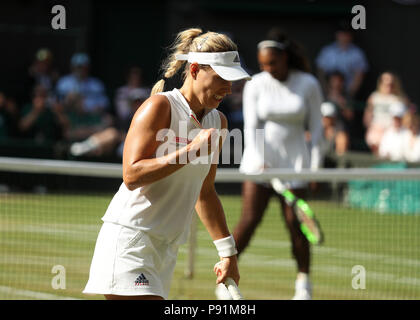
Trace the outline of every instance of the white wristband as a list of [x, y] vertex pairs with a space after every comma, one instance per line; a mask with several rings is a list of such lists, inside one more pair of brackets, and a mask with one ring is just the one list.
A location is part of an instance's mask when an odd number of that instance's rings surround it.
[[238, 252], [236, 248], [235, 240], [234, 239], [232, 235], [228, 236], [228, 237], [220, 239], [213, 241], [214, 245], [215, 245], [217, 250], [220, 257], [229, 257], [237, 254]]

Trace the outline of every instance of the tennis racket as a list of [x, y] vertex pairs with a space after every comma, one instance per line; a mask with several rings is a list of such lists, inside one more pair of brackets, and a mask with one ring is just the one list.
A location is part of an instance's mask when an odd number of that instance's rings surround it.
[[236, 283], [232, 278], [228, 277], [224, 283], [230, 294], [233, 300], [244, 300], [244, 298], [239, 289], [239, 288]]
[[319, 223], [315, 217], [315, 214], [306, 201], [302, 199], [297, 197], [289, 190], [288, 190], [278, 178], [274, 178], [271, 180], [271, 184], [275, 192], [283, 196], [287, 204], [292, 207], [295, 214], [300, 224], [300, 228], [302, 232], [311, 244], [319, 245], [323, 243], [324, 239], [324, 236]]
[[[234, 300], [244, 300], [244, 298], [239, 289], [236, 283], [232, 278], [228, 277], [227, 277], [224, 283], [223, 283], [229, 293], [230, 297]], [[229, 300], [229, 298], [227, 297], [217, 297], [221, 300]], [[216, 263], [214, 268], [216, 269], [217, 266], [223, 262], [221, 261], [220, 261]]]

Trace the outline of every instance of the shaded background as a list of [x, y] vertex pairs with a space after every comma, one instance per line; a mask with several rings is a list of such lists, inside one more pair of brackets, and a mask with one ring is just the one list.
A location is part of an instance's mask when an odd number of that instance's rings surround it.
[[[420, 105], [420, 90], [419, 71], [420, 44], [418, 40], [420, 29], [420, 0], [346, 1], [318, 1], [314, 0], [276, 1], [239, 0], [235, 1], [209, 0], [158, 0], [145, 2], [125, 0], [115, 1], [101, 1], [97, 0], [77, 1], [20, 0], [15, 1], [1, 1], [0, 6], [0, 90], [14, 97], [20, 106], [29, 99], [29, 93], [22, 82], [38, 48], [49, 47], [54, 55], [55, 64], [61, 75], [70, 73], [70, 58], [76, 52], [85, 50], [91, 57], [91, 74], [104, 82], [107, 94], [110, 99], [112, 113], [115, 90], [125, 82], [125, 73], [130, 66], [137, 65], [143, 69], [144, 85], [151, 87], [159, 78], [161, 61], [166, 57], [165, 48], [169, 46], [178, 32], [186, 28], [198, 26], [205, 30], [228, 32], [238, 45], [242, 57], [242, 61], [251, 73], [259, 72], [256, 57], [256, 44], [263, 39], [268, 30], [274, 26], [281, 26], [293, 38], [303, 45], [315, 72], [314, 61], [321, 48], [334, 41], [334, 33], [339, 21], [345, 19], [352, 20], [351, 8], [358, 3], [366, 8], [366, 30], [355, 30], [355, 42], [366, 54], [370, 67], [356, 98], [359, 102], [355, 107], [355, 124], [352, 131], [357, 133], [352, 138], [353, 150], [368, 151], [363, 138], [365, 130], [362, 124], [362, 117], [367, 97], [376, 88], [376, 81], [380, 73], [389, 70], [399, 75], [406, 93], [414, 104]], [[53, 15], [50, 10], [56, 3], [66, 7], [66, 30], [53, 30], [51, 26]]]
[[[351, 7], [356, 4], [364, 4], [367, 14], [367, 30], [355, 30], [355, 42], [365, 51], [370, 64], [370, 69], [359, 95], [360, 100], [364, 98], [375, 88], [377, 76], [385, 70], [392, 70], [399, 74], [409, 97], [418, 105], [420, 98], [419, 64], [420, 44], [418, 40], [420, 29], [420, 4], [407, 5], [414, 1], [267, 1], [245, 0], [238, 1], [202, 0], [187, 1], [157, 0], [150, 2], [124, 0], [116, 1], [51, 1], [19, 0], [15, 1], [1, 1], [0, 6], [0, 40], [2, 44], [0, 52], [0, 87], [18, 98], [23, 94], [20, 83], [33, 59], [37, 48], [48, 47], [54, 52], [56, 65], [63, 75], [68, 73], [70, 56], [77, 51], [87, 51], [92, 59], [92, 74], [105, 82], [108, 94], [111, 98], [115, 90], [124, 80], [124, 71], [132, 64], [140, 65], [144, 70], [145, 83], [151, 85], [157, 80], [160, 63], [165, 56], [164, 48], [169, 45], [179, 30], [197, 25], [206, 30], [229, 32], [237, 43], [245, 64], [253, 71], [258, 71], [256, 56], [256, 45], [272, 26], [281, 26], [294, 38], [303, 44], [312, 63], [321, 47], [333, 41], [335, 28], [339, 20], [345, 18], [351, 19]], [[67, 21], [67, 30], [55, 30], [51, 29], [52, 8], [56, 3], [66, 7]]]
[[[256, 45], [272, 26], [281, 26], [304, 46], [312, 65], [321, 48], [334, 40], [334, 31], [340, 19], [351, 19], [351, 8], [358, 3], [364, 5], [367, 12], [367, 29], [355, 31], [355, 41], [366, 53], [370, 68], [358, 97], [362, 103], [375, 88], [377, 76], [385, 70], [392, 70], [400, 75], [405, 91], [415, 104], [420, 105], [419, 57], [420, 5], [409, 0], [355, 1], [271, 1], [243, 0], [239, 1], [205, 0], [104, 1], [94, 0], [77, 1], [3, 0], [0, 4], [0, 89], [13, 96], [21, 106], [27, 95], [23, 81], [38, 49], [47, 46], [54, 54], [55, 64], [62, 76], [69, 73], [70, 58], [75, 52], [86, 51], [91, 57], [91, 74], [105, 82], [107, 93], [113, 103], [115, 90], [125, 82], [124, 75], [129, 65], [139, 65], [144, 71], [145, 85], [151, 86], [158, 79], [160, 63], [165, 56], [165, 49], [173, 40], [176, 33], [185, 28], [199, 26], [206, 30], [229, 32], [237, 43], [244, 63], [253, 72], [257, 72]], [[80, 293], [87, 280], [87, 273], [99, 226], [98, 222], [109, 203], [109, 195], [90, 196], [92, 193], [115, 192], [121, 181], [89, 178], [8, 172], [0, 174], [0, 182], [18, 186], [35, 193], [5, 194], [0, 204], [2, 211], [0, 225], [7, 241], [2, 248], [3, 265], [0, 274], [0, 284], [35, 294], [46, 292], [87, 298]], [[419, 298], [419, 216], [386, 214], [344, 207], [328, 194], [327, 201], [321, 201], [320, 193], [310, 205], [317, 212], [327, 237], [327, 247], [319, 249], [314, 257], [316, 292], [316, 299], [388, 299]], [[252, 292], [251, 299], [289, 299], [293, 291], [294, 270], [288, 247], [289, 239], [278, 216], [280, 208], [272, 202], [256, 235], [257, 240], [243, 258], [241, 270], [243, 293]], [[171, 297], [181, 299], [213, 298], [214, 278], [207, 267], [214, 264], [216, 256], [208, 237], [200, 224], [197, 259], [200, 263], [195, 280], [186, 283], [182, 271], [187, 262], [186, 251], [181, 252]], [[351, 290], [350, 285], [350, 267], [361, 262], [369, 271], [368, 290]], [[51, 266], [58, 263], [68, 267], [69, 289], [61, 292], [51, 289]], [[223, 201], [230, 227], [238, 221], [241, 208], [240, 197], [224, 196]], [[57, 4], [66, 6], [67, 30], [51, 29], [51, 8]], [[369, 201], [378, 197], [360, 188], [350, 199]], [[240, 194], [240, 185], [218, 185], [218, 193]], [[399, 199], [412, 195], [405, 189], [391, 194]], [[29, 156], [33, 158], [35, 152], [40, 150], [30, 149]], [[8, 299], [16, 299], [13, 295], [2, 294]], [[419, 190], [408, 185], [413, 194]], [[362, 108], [356, 113], [361, 121]], [[71, 190], [68, 195], [62, 191]]]

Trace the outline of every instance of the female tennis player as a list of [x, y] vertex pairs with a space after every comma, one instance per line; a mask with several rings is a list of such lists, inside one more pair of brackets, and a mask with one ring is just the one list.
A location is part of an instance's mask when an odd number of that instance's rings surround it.
[[[254, 75], [244, 88], [243, 100], [245, 147], [240, 170], [246, 173], [255, 173], [267, 168], [290, 168], [298, 172], [303, 168], [317, 169], [320, 164], [320, 155], [319, 146], [322, 135], [322, 125], [320, 107], [323, 98], [319, 83], [309, 72], [309, 64], [298, 45], [278, 29], [273, 29], [269, 34], [268, 40], [264, 40], [258, 44], [258, 62], [263, 72]], [[270, 185], [244, 181], [242, 188], [243, 206], [240, 220], [233, 233], [239, 254], [245, 249], [262, 217], [271, 196], [275, 193]], [[309, 278], [310, 260], [310, 244], [300, 229], [298, 221], [292, 207], [288, 205], [283, 197], [279, 196], [283, 215], [291, 238], [293, 255], [297, 262], [298, 275], [295, 284], [295, 292], [294, 299], [311, 299], [311, 286]], [[307, 184], [301, 181], [282, 181], [283, 185], [298, 197], [304, 199], [307, 188]], [[255, 144], [256, 139], [255, 134], [257, 129], [264, 129], [264, 148], [262, 152], [261, 145]], [[305, 132], [307, 128], [311, 134], [311, 148], [309, 151], [305, 141]]]
[[[85, 293], [102, 294], [108, 299], [167, 299], [179, 246], [187, 240], [194, 208], [213, 240], [221, 260], [214, 269], [217, 276], [216, 284], [223, 283], [230, 276], [237, 284], [239, 280], [235, 242], [228, 229], [223, 209], [215, 190], [214, 183], [217, 165], [213, 160], [217, 158], [223, 142], [217, 132], [228, 127], [226, 117], [216, 109], [225, 96], [230, 94], [232, 81], [251, 78], [240, 66], [237, 46], [225, 35], [212, 32], [203, 33], [201, 29], [189, 29], [179, 33], [171, 49], [171, 53], [163, 66], [164, 78], [156, 83], [152, 91], [152, 96], [142, 104], [134, 115], [125, 143], [123, 157], [123, 182], [111, 202], [103, 218], [104, 222], [98, 236]], [[174, 76], [183, 67], [184, 82], [181, 88], [163, 93], [165, 80]]]

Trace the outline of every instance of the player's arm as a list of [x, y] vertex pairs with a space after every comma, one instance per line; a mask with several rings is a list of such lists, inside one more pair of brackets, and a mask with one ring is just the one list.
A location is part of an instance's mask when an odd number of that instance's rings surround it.
[[258, 86], [258, 82], [254, 82], [251, 80], [246, 83], [243, 90], [243, 108], [244, 128], [243, 132], [244, 136], [244, 148], [243, 157], [241, 162], [240, 171], [249, 174], [255, 174], [262, 171], [267, 165], [264, 161], [263, 151], [264, 143], [258, 143], [257, 138], [258, 129], [263, 129], [263, 122], [259, 119], [257, 111], [258, 98], [262, 89]]
[[[158, 138], [158, 132], [163, 129], [170, 127], [171, 111], [170, 103], [166, 97], [162, 95], [154, 95], [145, 101], [136, 112], [134, 116], [127, 134], [124, 146], [123, 159], [123, 179], [125, 184], [129, 190], [133, 190], [137, 188], [151, 183], [166, 177], [183, 167], [188, 162], [188, 153], [195, 148], [199, 149], [202, 143], [206, 143], [208, 139], [209, 130], [204, 130], [188, 145], [173, 152], [155, 158], [155, 153], [161, 142]], [[186, 159], [187, 161], [180, 161]]]
[[[195, 207], [200, 219], [208, 231], [213, 241], [229, 237], [230, 233], [227, 224], [224, 211], [222, 205], [215, 188], [215, 180], [217, 167], [217, 163], [213, 163], [207, 176], [204, 181]], [[237, 255], [235, 254], [228, 257], [220, 257], [223, 263], [219, 264], [220, 273], [218, 275], [216, 283], [221, 283], [225, 281], [227, 277], [232, 277], [237, 284], [239, 281], [239, 273], [237, 265]], [[220, 111], [221, 125], [222, 129], [227, 129], [227, 119]], [[223, 141], [221, 136], [219, 144], [219, 154], [222, 147]]]

